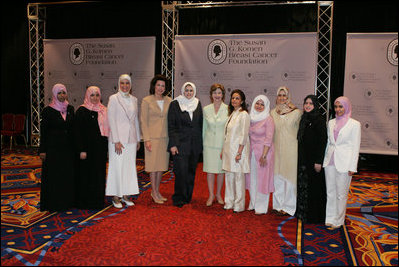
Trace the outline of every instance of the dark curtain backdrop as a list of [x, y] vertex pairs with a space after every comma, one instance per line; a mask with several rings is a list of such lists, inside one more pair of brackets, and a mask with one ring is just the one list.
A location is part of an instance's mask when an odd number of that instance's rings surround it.
[[[88, 3], [73, 3], [49, 4], [46, 8], [46, 38], [50, 39], [69, 38], [89, 38], [157, 36], [155, 73], [159, 73], [161, 69], [162, 7], [160, 1], [97, 1]], [[289, 5], [273, 5], [247, 7], [180, 9], [179, 34], [189, 35], [194, 34], [228, 34], [298, 32], [317, 32], [317, 4], [291, 4]], [[2, 113], [8, 112], [30, 114], [28, 24], [26, 7], [28, 2], [19, 0], [8, 3], [1, 16], [1, 109]], [[343, 94], [346, 40], [346, 32], [398, 32], [398, 3], [394, 1], [334, 1], [333, 34], [331, 85], [331, 101]], [[390, 162], [382, 166], [392, 169], [396, 164], [390, 164], [391, 156], [384, 157], [382, 163]]]

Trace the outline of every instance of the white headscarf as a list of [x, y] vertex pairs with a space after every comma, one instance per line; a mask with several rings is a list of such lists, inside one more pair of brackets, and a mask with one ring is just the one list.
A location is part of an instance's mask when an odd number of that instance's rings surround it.
[[130, 92], [123, 92], [120, 88], [120, 82], [123, 80], [128, 80], [131, 86], [131, 77], [127, 74], [123, 74], [121, 75], [120, 75], [118, 83], [118, 90], [121, 95], [121, 96], [126, 98], [129, 97]]
[[[253, 100], [251, 108], [250, 113], [251, 122], [256, 122], [261, 121], [265, 119], [269, 116], [270, 112], [270, 102], [266, 95], [259, 95]], [[261, 112], [256, 111], [255, 106], [255, 105], [258, 100], [262, 100], [264, 104], [264, 110]]]
[[[179, 104], [180, 108], [183, 112], [186, 111], [189, 113], [191, 119], [192, 121], [193, 113], [197, 108], [199, 101], [199, 99], [195, 97], [196, 95], [196, 87], [194, 83], [190, 82], [187, 82], [182, 86], [181, 91], [181, 95], [175, 98], [175, 100], [177, 100]], [[184, 92], [185, 88], [189, 85], [193, 87], [194, 93], [192, 98], [188, 99], [184, 96]]]

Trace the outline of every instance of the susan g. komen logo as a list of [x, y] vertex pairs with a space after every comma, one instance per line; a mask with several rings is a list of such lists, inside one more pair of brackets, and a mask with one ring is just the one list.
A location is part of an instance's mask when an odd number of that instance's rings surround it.
[[82, 44], [79, 43], [75, 43], [70, 47], [69, 56], [72, 63], [72, 64], [76, 65], [80, 65], [84, 60], [85, 56], [84, 48]]
[[224, 41], [223, 41], [219, 39], [215, 39], [217, 40], [213, 40], [208, 46], [208, 50], [207, 52], [209, 61], [214, 64], [220, 64], [224, 62], [227, 56], [227, 46]]
[[387, 58], [391, 65], [398, 66], [398, 39], [394, 39], [396, 40], [391, 41], [388, 46], [387, 51]]

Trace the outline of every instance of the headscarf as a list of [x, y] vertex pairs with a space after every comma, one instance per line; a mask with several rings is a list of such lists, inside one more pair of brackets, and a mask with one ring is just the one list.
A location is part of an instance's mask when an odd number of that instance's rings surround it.
[[[193, 113], [197, 108], [199, 101], [199, 99], [195, 97], [196, 95], [196, 87], [194, 83], [190, 82], [185, 82], [181, 89], [181, 95], [175, 98], [175, 100], [177, 100], [179, 104], [180, 108], [183, 112], [186, 111], [188, 112], [191, 119], [192, 121]], [[184, 96], [184, 92], [185, 88], [189, 85], [193, 87], [194, 93], [192, 98], [188, 99]]]
[[101, 92], [99, 87], [95, 86], [91, 86], [87, 88], [84, 101], [84, 104], [81, 105], [89, 110], [94, 111], [98, 113], [98, 118], [97, 118], [100, 131], [102, 136], [108, 136], [109, 134], [109, 127], [107, 115], [107, 108], [100, 102], [97, 104], [93, 104], [90, 100], [90, 95], [92, 94], [99, 93], [99, 94], [101, 98]]
[[57, 97], [58, 93], [61, 91], [65, 91], [66, 94], [67, 92], [65, 85], [61, 84], [55, 84], [52, 89], [52, 99], [49, 105], [51, 107], [55, 109], [60, 112], [64, 120], [66, 120], [66, 113], [69, 102], [66, 99], [64, 102], [60, 102]]
[[[250, 112], [250, 116], [251, 122], [256, 122], [261, 121], [265, 119], [269, 116], [270, 110], [270, 102], [266, 95], [259, 95], [253, 100]], [[255, 105], [257, 101], [262, 100], [264, 104], [264, 109], [262, 112], [258, 112], [255, 108]]]
[[340, 96], [334, 101], [334, 105], [336, 102], [340, 102], [343, 105], [344, 109], [344, 114], [341, 116], [337, 116], [336, 114], [336, 124], [334, 128], [334, 136], [335, 140], [337, 139], [339, 132], [343, 126], [344, 126], [351, 116], [352, 110], [351, 104], [349, 99], [348, 98], [344, 96]]
[[128, 98], [130, 93], [128, 92], [123, 92], [120, 87], [120, 82], [123, 80], [128, 80], [131, 86], [132, 82], [131, 84], [131, 77], [127, 74], [123, 74], [121, 75], [120, 76], [118, 82], [118, 90], [121, 96], [127, 98]]
[[280, 86], [277, 91], [277, 96], [281, 90], [285, 91], [285, 92], [287, 96], [287, 102], [284, 104], [278, 104], [277, 101], [277, 97], [276, 100], [276, 112], [280, 115], [288, 114], [289, 113], [297, 108], [291, 101], [291, 96], [288, 88], [284, 86]]
[[311, 99], [314, 106], [313, 110], [309, 112], [304, 111], [301, 117], [299, 128], [297, 136], [298, 141], [301, 142], [305, 133], [305, 129], [311, 125], [313, 123], [319, 118], [321, 118], [321, 115], [319, 107], [320, 107], [318, 100], [318, 98], [314, 95], [309, 95], [304, 98], [303, 104], [305, 104], [305, 103], [307, 99]]

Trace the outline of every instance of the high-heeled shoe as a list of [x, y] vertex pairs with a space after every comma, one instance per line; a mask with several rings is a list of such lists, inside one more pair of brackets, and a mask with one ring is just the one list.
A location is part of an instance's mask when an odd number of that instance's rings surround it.
[[224, 202], [221, 196], [216, 196], [217, 200], [218, 203], [222, 205], [224, 205]]
[[135, 204], [131, 201], [128, 199], [126, 199], [122, 198], [121, 201], [122, 202], [126, 204], [126, 206], [134, 206]]
[[206, 203], [206, 207], [207, 205], [208, 207], [212, 205], [214, 200], [214, 197], [209, 197]]
[[151, 196], [154, 202], [158, 204], [165, 204], [163, 203], [165, 202], [160, 199], [156, 198], [153, 194], [152, 192], [151, 195]]
[[167, 201], [167, 198], [166, 198], [162, 196], [160, 196], [160, 199], [165, 202]]

